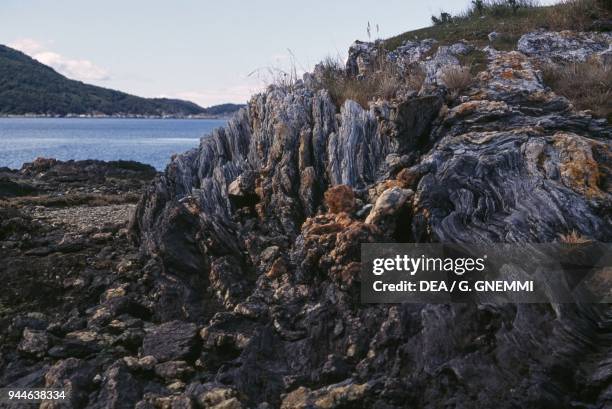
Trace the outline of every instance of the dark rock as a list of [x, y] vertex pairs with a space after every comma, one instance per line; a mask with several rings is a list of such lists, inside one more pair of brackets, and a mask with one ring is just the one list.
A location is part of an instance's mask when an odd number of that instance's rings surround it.
[[197, 353], [197, 327], [192, 323], [177, 321], [172, 321], [157, 326], [147, 333], [143, 341], [143, 354], [154, 356], [159, 362], [189, 358], [193, 358]]
[[46, 331], [38, 330], [33, 330], [29, 328], [25, 328], [22, 335], [22, 339], [18, 347], [19, 351], [25, 354], [34, 356], [40, 358], [45, 355], [50, 346], [50, 340], [48, 335]]
[[[45, 374], [45, 388], [51, 388], [64, 390], [69, 400], [70, 404], [74, 407], [82, 407], [86, 405], [88, 401], [88, 395], [93, 387], [93, 377], [95, 376], [96, 370], [94, 366], [84, 361], [74, 358], [68, 358], [68, 359], [56, 362]], [[45, 408], [50, 408], [55, 406], [45, 406]]]
[[142, 393], [142, 385], [132, 376], [123, 362], [117, 361], [106, 370], [103, 375], [100, 390], [92, 406], [90, 407], [98, 409], [124, 409], [133, 408], [135, 404], [139, 401]]
[[7, 178], [0, 176], [0, 198], [5, 197], [10, 197], [30, 195], [35, 193], [36, 189], [29, 185], [22, 183], [16, 182]]

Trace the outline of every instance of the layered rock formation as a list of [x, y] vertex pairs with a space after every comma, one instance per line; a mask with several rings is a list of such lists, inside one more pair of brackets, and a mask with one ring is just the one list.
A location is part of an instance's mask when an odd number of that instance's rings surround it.
[[[143, 254], [143, 267], [115, 280], [85, 314], [86, 330], [56, 335], [102, 352], [54, 357], [47, 352], [55, 342], [43, 325], [23, 325], [18, 338], [21, 350], [47, 363], [37, 371], [47, 386], [63, 384], [73, 389], [74, 407], [280, 408], [601, 407], [612, 403], [612, 371], [610, 345], [612, 310], [606, 305], [509, 304], [505, 305], [364, 305], [359, 300], [360, 243], [371, 242], [553, 242], [571, 231], [592, 240], [609, 241], [612, 237], [611, 126], [585, 112], [576, 112], [568, 101], [547, 89], [527, 54], [487, 49], [489, 65], [460, 96], [450, 95], [440, 80], [441, 72], [473, 47], [464, 43], [440, 47], [432, 54], [433, 39], [408, 43], [383, 57], [404, 67], [419, 63], [428, 75], [423, 88], [389, 101], [375, 100], [367, 110], [350, 100], [337, 108], [327, 92], [309, 80], [255, 95], [246, 109], [202, 141], [200, 147], [175, 157], [164, 174], [158, 176], [140, 200], [130, 231]], [[362, 42], [353, 48], [346, 69], [352, 76], [367, 75], [382, 48]], [[37, 376], [5, 378], [5, 384], [41, 384]], [[531, 49], [541, 43], [529, 40]]]

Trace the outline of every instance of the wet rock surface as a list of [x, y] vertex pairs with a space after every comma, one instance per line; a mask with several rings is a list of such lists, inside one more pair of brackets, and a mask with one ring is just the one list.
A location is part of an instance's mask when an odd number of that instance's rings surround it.
[[[125, 231], [130, 203], [99, 202], [89, 197], [68, 212], [28, 202], [13, 193], [8, 206], [1, 206], [3, 251], [11, 260], [2, 272], [7, 277], [39, 274], [39, 287], [48, 286], [49, 300], [21, 290], [0, 305], [22, 307], [1, 315], [0, 385], [65, 385], [73, 391], [72, 407], [115, 408], [353, 408], [606, 407], [610, 402], [610, 342], [612, 310], [606, 305], [510, 304], [503, 305], [439, 304], [366, 305], [359, 301], [360, 244], [368, 242], [553, 242], [571, 231], [593, 240], [608, 241], [612, 238], [611, 127], [551, 92], [542, 82], [532, 55], [487, 49], [488, 65], [468, 88], [453, 96], [435, 78], [446, 65], [456, 65], [472, 45], [462, 43], [435, 48], [433, 39], [407, 43], [385, 59], [430, 67], [431, 80], [420, 91], [389, 101], [373, 101], [367, 111], [350, 99], [337, 108], [327, 92], [299, 83], [289, 89], [276, 86], [257, 96], [223, 128], [215, 131], [197, 148], [175, 157], [166, 170], [147, 185]], [[40, 162], [10, 179], [48, 193], [50, 186], [80, 183], [78, 176], [38, 178], [50, 164]], [[347, 71], [355, 75], [367, 75], [376, 45], [362, 42], [351, 51]], [[126, 198], [145, 178], [116, 185], [114, 177], [104, 179], [95, 189]], [[548, 46], [532, 40], [529, 47], [546, 52]], [[89, 195], [92, 187], [71, 185]], [[97, 217], [113, 222], [109, 228]]]

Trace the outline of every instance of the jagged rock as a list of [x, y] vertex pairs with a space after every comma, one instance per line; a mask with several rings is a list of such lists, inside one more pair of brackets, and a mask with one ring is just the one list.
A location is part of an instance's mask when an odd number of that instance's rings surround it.
[[[196, 366], [244, 394], [250, 407], [266, 401], [271, 407], [309, 405], [324, 401], [328, 405], [375, 407], [423, 406], [436, 402], [476, 399], [483, 407], [510, 401], [526, 406], [565, 405], [569, 395], [545, 393], [571, 387], [547, 376], [534, 374], [525, 368], [538, 367], [545, 371], [574, 368], [597, 331], [574, 317], [583, 314], [598, 322], [597, 312], [566, 310], [560, 316], [547, 306], [355, 306], [361, 243], [392, 240], [465, 242], [552, 241], [561, 230], [574, 229], [597, 239], [610, 238], [608, 172], [610, 127], [604, 122], [574, 111], [568, 101], [545, 88], [530, 58], [520, 53], [489, 50], [490, 63], [463, 98], [445, 107], [434, 78], [443, 66], [454, 63], [470, 48], [459, 43], [432, 53], [434, 42], [406, 44], [406, 59], [431, 66], [432, 94], [396, 102], [372, 104], [369, 111], [348, 100], [337, 117], [326, 93], [298, 85], [292, 92], [276, 87], [253, 99], [246, 110], [192, 152], [177, 157], [165, 175], [138, 207], [139, 233], [147, 250], [154, 253], [171, 238], [160, 235], [159, 222], [181, 202], [194, 199], [193, 222], [200, 227], [180, 241], [182, 248], [206, 247], [199, 255], [204, 276], [218, 260], [231, 260], [242, 272], [255, 271], [259, 275], [232, 304], [223, 307], [202, 331], [203, 349]], [[364, 223], [347, 213], [324, 213], [323, 191], [349, 186], [358, 204], [377, 201]], [[225, 189], [244, 172], [255, 172], [255, 213], [236, 212]], [[359, 45], [346, 66], [353, 75], [368, 75], [372, 45]], [[563, 363], [535, 362], [518, 344], [544, 356], [555, 350], [564, 356]], [[350, 208], [353, 213], [358, 205], [331, 207], [331, 211]], [[573, 330], [590, 341], [578, 341]], [[354, 377], [339, 386], [328, 385]], [[266, 385], [252, 381], [264, 377]], [[525, 362], [512, 368], [508, 362]]]
[[[381, 58], [397, 65], [399, 69], [405, 71], [417, 64], [426, 72], [426, 84], [437, 84], [444, 68], [450, 65], [460, 65], [457, 56], [468, 54], [474, 47], [463, 42], [456, 43], [449, 46], [437, 46], [437, 41], [430, 38], [418, 41], [407, 41], [402, 45], [391, 52], [385, 52], [382, 43], [368, 43], [357, 41], [349, 48], [349, 54], [346, 65], [346, 69], [349, 74], [354, 76], [365, 75], [377, 69], [380, 64]], [[428, 56], [434, 51], [433, 57]]]
[[172, 321], [160, 325], [151, 330], [145, 337], [143, 341], [143, 354], [152, 356], [160, 362], [175, 360], [192, 357], [197, 351], [196, 336], [197, 338], [197, 327], [192, 323], [177, 321]]
[[133, 376], [122, 361], [117, 361], [106, 370], [103, 375], [99, 393], [91, 408], [102, 409], [115, 409], [132, 408], [140, 399], [142, 392], [142, 386]]
[[518, 41], [517, 49], [528, 56], [555, 62], [585, 62], [592, 56], [600, 55], [612, 48], [612, 34], [608, 33], [576, 32], [567, 31], [557, 32], [538, 31], [525, 34]]
[[48, 335], [46, 331], [40, 330], [35, 330], [28, 328], [23, 329], [22, 339], [20, 343], [19, 342], [18, 350], [23, 353], [29, 355], [35, 356], [40, 358], [45, 355], [50, 346], [50, 340]]
[[397, 63], [400, 68], [404, 70], [416, 63], [422, 60], [432, 52], [437, 44], [437, 41], [433, 39], [426, 39], [418, 41], [413, 41], [407, 40], [395, 50], [389, 53], [386, 58], [390, 61]]
[[[87, 362], [76, 358], [69, 358], [57, 362], [45, 373], [45, 388], [60, 389], [64, 391], [72, 407], [84, 407], [88, 400], [88, 391], [93, 387], [93, 378], [96, 372], [96, 368]], [[46, 401], [39, 407], [47, 409], [59, 408], [63, 407], [64, 403], [60, 402]]]
[[382, 44], [378, 44], [358, 41], [356, 41], [349, 47], [346, 68], [347, 72], [352, 75], [365, 75], [373, 69], [379, 54], [382, 52]]
[[460, 63], [456, 53], [452, 50], [461, 50], [459, 47], [453, 48], [450, 46], [440, 46], [432, 58], [422, 61], [420, 64], [426, 74], [425, 83], [428, 84], [443, 84], [442, 77], [444, 70], [451, 66], [459, 66]]

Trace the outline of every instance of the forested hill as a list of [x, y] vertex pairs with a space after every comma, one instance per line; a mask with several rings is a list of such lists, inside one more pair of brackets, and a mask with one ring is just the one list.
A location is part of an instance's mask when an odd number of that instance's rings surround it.
[[171, 116], [175, 117], [196, 116], [221, 116], [228, 115], [241, 107], [241, 105], [229, 104], [205, 108], [188, 101], [163, 98], [142, 98], [122, 92], [92, 85], [69, 79], [47, 66], [19, 51], [0, 45], [0, 115], [24, 115], [28, 114], [61, 116], [70, 115], [145, 116]]

